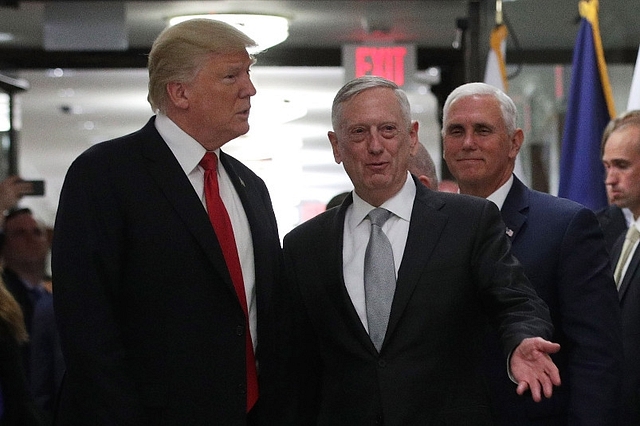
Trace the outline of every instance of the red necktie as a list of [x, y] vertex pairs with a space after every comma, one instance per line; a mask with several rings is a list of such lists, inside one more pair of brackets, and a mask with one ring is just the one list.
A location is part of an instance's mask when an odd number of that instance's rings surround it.
[[245, 315], [246, 325], [245, 333], [246, 337], [246, 360], [247, 382], [247, 412], [254, 406], [258, 397], [258, 388], [257, 371], [252, 341], [250, 333], [248, 311], [242, 272], [231, 222], [228, 213], [220, 196], [217, 174], [217, 157], [215, 153], [207, 152], [199, 164], [205, 171], [204, 183], [206, 203], [209, 217], [221, 246], [230, 275], [238, 297]]

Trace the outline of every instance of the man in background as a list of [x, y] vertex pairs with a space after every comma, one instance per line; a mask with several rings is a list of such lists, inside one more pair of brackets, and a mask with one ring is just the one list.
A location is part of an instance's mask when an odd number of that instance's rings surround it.
[[[1, 255], [3, 263], [2, 277], [7, 288], [12, 294], [22, 309], [27, 332], [31, 334], [32, 330], [35, 307], [41, 298], [50, 296], [45, 289], [44, 282], [46, 271], [46, 263], [50, 247], [45, 228], [34, 217], [30, 209], [26, 208], [17, 208], [12, 210], [5, 216], [1, 249]], [[31, 379], [31, 344], [24, 344], [23, 349], [24, 364], [28, 379]]]
[[607, 127], [602, 147], [602, 158], [606, 174], [605, 184], [613, 204], [623, 209], [629, 209], [634, 217], [627, 232], [622, 233], [612, 248], [611, 257], [622, 315], [622, 334], [624, 350], [624, 367], [622, 395], [622, 425], [627, 426], [640, 424], [640, 340], [640, 252], [637, 248], [640, 237], [640, 163], [640, 110], [634, 110], [625, 113], [613, 120]]
[[409, 160], [408, 171], [414, 175], [428, 188], [434, 190], [438, 190], [439, 183], [438, 181], [436, 167], [433, 159], [426, 148], [422, 143], [417, 143], [415, 153], [412, 153]]
[[516, 127], [516, 107], [512, 100], [500, 90], [484, 83], [469, 83], [455, 89], [446, 100], [443, 111], [443, 129], [444, 158], [450, 171], [457, 181], [461, 193], [489, 199], [499, 207], [515, 257], [521, 262], [528, 277], [539, 295], [549, 307], [555, 330], [553, 338], [563, 349], [552, 357], [559, 369], [563, 384], [550, 399], [537, 404], [513, 393], [513, 385], [505, 373], [493, 333], [487, 337], [487, 358], [483, 366], [492, 394], [495, 419], [499, 425], [614, 425], [618, 415], [622, 349], [620, 329], [620, 312], [602, 232], [592, 211], [577, 203], [528, 189], [513, 173], [516, 159], [524, 138], [523, 131]]
[[[596, 212], [597, 217], [604, 234], [607, 247], [610, 251], [620, 235], [627, 231], [628, 227], [634, 220], [632, 212], [626, 207], [622, 208], [618, 205], [617, 194], [613, 194], [613, 185], [606, 185], [607, 196], [609, 205]], [[640, 114], [640, 111], [630, 111], [617, 118], [612, 119], [608, 124], [603, 133], [601, 147], [603, 151], [607, 140], [620, 123], [620, 118], [626, 117], [627, 119]]]

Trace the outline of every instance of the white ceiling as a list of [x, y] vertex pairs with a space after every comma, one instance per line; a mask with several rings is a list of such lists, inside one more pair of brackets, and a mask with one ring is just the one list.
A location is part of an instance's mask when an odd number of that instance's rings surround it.
[[[313, 212], [337, 193], [351, 187], [341, 168], [333, 162], [326, 135], [330, 127], [329, 110], [332, 98], [344, 81], [344, 70], [339, 67], [259, 67], [259, 61], [252, 74], [259, 93], [253, 101], [250, 135], [228, 145], [227, 150], [250, 163], [269, 184], [283, 231]], [[19, 96], [22, 121], [19, 169], [25, 179], [46, 179], [47, 197], [25, 199], [25, 204], [33, 208], [46, 223], [53, 224], [62, 179], [71, 161], [91, 144], [136, 130], [148, 120], [151, 111], [146, 101], [147, 74], [144, 69], [112, 69], [107, 65], [90, 70], [66, 69], [61, 77], [54, 77], [50, 69], [10, 70], [11, 75], [26, 79], [32, 87]], [[350, 0], [238, 1], [194, 1], [54, 2], [75, 8], [86, 8], [87, 13], [98, 4], [102, 6], [124, 4], [126, 35], [130, 49], [148, 49], [170, 16], [200, 12], [267, 12], [288, 17], [290, 21], [290, 38], [276, 48], [336, 48], [344, 44], [383, 40], [415, 44], [421, 47], [449, 48], [455, 35], [456, 19], [467, 15], [470, 2], [453, 0], [385, 1]], [[504, 10], [523, 50], [572, 49], [576, 34], [577, 0], [520, 0], [504, 3]], [[44, 44], [45, 10], [48, 2], [21, 1], [18, 8], [0, 7], [0, 31], [14, 33], [15, 41], [0, 45], [0, 49], [42, 49]], [[600, 24], [605, 49], [637, 49], [640, 39], [636, 0], [600, 0]], [[435, 101], [430, 93], [419, 95], [420, 84], [411, 93], [416, 118], [423, 123], [421, 139], [438, 159], [439, 155]], [[266, 125], [256, 120], [268, 110], [290, 110], [292, 105], [306, 109], [306, 116], [283, 125]], [[83, 14], [78, 13], [77, 24], [82, 26]]]

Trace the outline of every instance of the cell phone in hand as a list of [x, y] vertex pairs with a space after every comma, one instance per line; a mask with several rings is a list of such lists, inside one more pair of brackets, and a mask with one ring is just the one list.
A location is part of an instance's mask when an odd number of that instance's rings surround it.
[[30, 183], [32, 187], [32, 191], [24, 194], [22, 195], [26, 196], [44, 196], [45, 194], [45, 184], [44, 180], [25, 180], [24, 182]]

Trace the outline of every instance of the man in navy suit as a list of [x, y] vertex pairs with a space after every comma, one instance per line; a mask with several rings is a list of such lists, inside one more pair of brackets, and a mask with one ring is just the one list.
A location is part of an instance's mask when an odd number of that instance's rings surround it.
[[[245, 50], [255, 42], [227, 24], [210, 20], [193, 20], [165, 29], [155, 41], [149, 56], [149, 101], [156, 115], [138, 132], [93, 146], [76, 159], [68, 171], [61, 194], [54, 235], [52, 259], [55, 309], [67, 370], [62, 384], [56, 421], [60, 425], [209, 425], [242, 426], [258, 424], [269, 407], [268, 399], [274, 371], [276, 286], [280, 280], [281, 252], [275, 217], [265, 183], [245, 166], [220, 149], [227, 142], [247, 132], [251, 97], [257, 92], [248, 75], [254, 60]], [[217, 174], [219, 193], [232, 225], [246, 296], [240, 297], [233, 286], [231, 268], [209, 216], [223, 215], [223, 208], [207, 212], [204, 166], [199, 165], [206, 153], [215, 153], [219, 159]], [[257, 393], [247, 376], [252, 369], [249, 349], [254, 352], [259, 367]]]
[[523, 265], [527, 276], [540, 296], [549, 306], [555, 330], [553, 339], [564, 348], [552, 357], [560, 370], [563, 386], [556, 390], [552, 398], [535, 405], [528, 399], [517, 396], [499, 361], [490, 355], [497, 352], [497, 346], [490, 335], [487, 339], [488, 358], [483, 366], [492, 392], [494, 413], [497, 423], [505, 425], [615, 425], [618, 413], [621, 377], [621, 353], [620, 314], [608, 256], [601, 230], [592, 211], [574, 202], [531, 190], [513, 175], [515, 160], [524, 138], [523, 131], [516, 127], [516, 107], [512, 100], [500, 90], [483, 83], [470, 83], [455, 89], [446, 100], [443, 111], [443, 125], [444, 157], [449, 169], [458, 182], [461, 193], [490, 199], [499, 207], [512, 245], [512, 252]]
[[[620, 268], [620, 277], [617, 282], [619, 301], [622, 313], [622, 326], [624, 353], [623, 406], [623, 426], [640, 425], [640, 341], [640, 252], [637, 248], [637, 243], [630, 245], [631, 251], [626, 261], [620, 259], [626, 232], [623, 233], [612, 248], [611, 257], [615, 269]], [[640, 229], [639, 216], [640, 218], [640, 110], [633, 110], [625, 113], [610, 122], [603, 137], [602, 158], [606, 173], [605, 183], [612, 202], [621, 208], [630, 210], [633, 216], [630, 228]]]
[[[298, 410], [300, 417], [291, 424], [329, 426], [492, 425], [484, 390], [477, 373], [479, 333], [488, 318], [498, 327], [505, 354], [510, 354], [510, 362], [503, 361], [504, 370], [509, 366], [521, 395], [529, 388], [535, 401], [552, 395], [554, 385], [559, 385], [558, 372], [547, 353], [558, 351], [559, 346], [547, 340], [551, 331], [547, 309], [529, 285], [520, 266], [509, 252], [509, 244], [496, 206], [479, 198], [430, 191], [408, 173], [409, 156], [416, 154], [418, 122], [411, 122], [410, 107], [406, 95], [392, 82], [378, 77], [366, 76], [348, 82], [335, 97], [332, 110], [333, 131], [328, 133], [336, 163], [342, 163], [355, 188], [339, 207], [331, 209], [302, 224], [285, 236], [283, 245], [295, 316], [291, 363], [293, 384], [289, 400]], [[390, 284], [392, 300], [386, 306], [388, 317], [371, 315], [372, 294], [381, 287], [380, 282], [365, 284], [370, 267], [365, 266], [370, 225], [369, 214], [378, 207], [392, 214], [381, 228], [391, 246], [385, 259], [393, 263], [386, 284]], [[375, 329], [387, 329], [371, 336], [372, 323]]]

